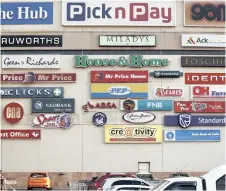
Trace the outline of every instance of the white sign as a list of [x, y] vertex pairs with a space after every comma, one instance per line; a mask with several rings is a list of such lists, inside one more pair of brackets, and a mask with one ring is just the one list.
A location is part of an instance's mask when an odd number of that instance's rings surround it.
[[2, 55], [2, 59], [1, 62], [2, 68], [7, 69], [23, 68], [23, 69], [27, 68], [28, 69], [39, 69], [56, 68], [60, 68], [60, 55]]
[[143, 36], [131, 35], [101, 35], [99, 38], [99, 46], [156, 46], [156, 36], [149, 36], [141, 35]]
[[206, 85], [194, 85], [196, 86], [191, 86], [191, 96], [192, 100], [194, 98], [224, 98], [222, 99], [226, 98], [226, 89], [224, 85], [220, 86], [218, 86], [212, 85], [214, 86]]
[[133, 123], [137, 123], [135, 124], [142, 123], [147, 123], [154, 120], [157, 117], [153, 114], [148, 112], [131, 112], [129, 113], [128, 113], [124, 115], [123, 114], [123, 119], [128, 122]]
[[184, 95], [184, 88], [178, 87], [154, 87], [153, 90], [154, 88], [153, 94], [154, 92], [154, 97], [183, 97]]
[[72, 123], [72, 118], [67, 114], [44, 114], [42, 113], [40, 114], [34, 118], [33, 123], [34, 127], [49, 128], [56, 128], [69, 129], [71, 127]]
[[184, 47], [225, 47], [226, 45], [226, 35], [218, 35], [212, 34], [208, 35], [202, 34], [182, 34], [181, 37], [181, 46]]
[[168, 1], [157, 1], [159, 0], [152, 1], [148, 1], [142, 0], [137, 1], [133, 0], [129, 1], [91, 1], [85, 0], [81, 2], [76, 1], [72, 0], [63, 0], [62, 3], [62, 25], [67, 26], [175, 26], [176, 10], [176, 5], [174, 0]]

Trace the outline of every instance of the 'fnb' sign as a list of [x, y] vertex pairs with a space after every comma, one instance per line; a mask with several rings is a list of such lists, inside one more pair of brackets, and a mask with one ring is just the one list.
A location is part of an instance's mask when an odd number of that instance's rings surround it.
[[101, 3], [95, 1], [91, 2], [76, 2], [71, 0], [62, 1], [62, 25], [73, 25], [75, 26], [88, 25], [98, 26], [102, 25], [121, 26], [129, 25], [133, 26], [135, 24], [141, 26], [175, 26], [175, 1], [159, 1], [138, 3], [120, 2], [120, 7], [118, 2], [114, 1]]

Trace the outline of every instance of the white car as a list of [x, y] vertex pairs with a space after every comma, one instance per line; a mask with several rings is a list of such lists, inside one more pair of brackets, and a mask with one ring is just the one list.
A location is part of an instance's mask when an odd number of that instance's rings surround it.
[[109, 178], [107, 179], [100, 185], [99, 190], [108, 191], [110, 191], [111, 187], [122, 185], [133, 185], [140, 186], [138, 185], [146, 186], [150, 188], [151, 188], [151, 187], [150, 183], [149, 183], [144, 180], [139, 178], [125, 177], [123, 178]]
[[138, 185], [118, 185], [120, 186], [116, 186], [110, 187], [112, 188], [108, 191], [149, 191], [151, 190], [150, 187], [146, 186]]

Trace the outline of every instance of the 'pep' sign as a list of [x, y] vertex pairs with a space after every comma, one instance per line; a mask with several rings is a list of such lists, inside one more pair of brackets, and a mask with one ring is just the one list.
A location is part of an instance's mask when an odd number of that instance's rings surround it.
[[81, 3], [78, 3], [72, 0], [62, 1], [62, 25], [75, 26], [89, 25], [96, 26], [106, 25], [111, 26], [134, 26], [135, 23], [138, 26], [175, 26], [175, 12], [176, 14], [175, 5], [175, 1], [165, 1], [145, 2], [147, 1], [137, 3], [129, 2], [120, 2], [120, 6], [118, 6], [118, 2], [113, 1], [111, 2], [99, 3], [95, 1], [91, 2], [86, 1]]

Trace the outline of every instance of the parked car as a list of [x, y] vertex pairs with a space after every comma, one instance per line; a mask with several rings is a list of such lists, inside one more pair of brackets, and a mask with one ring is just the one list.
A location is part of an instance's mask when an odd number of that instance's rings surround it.
[[89, 184], [88, 190], [97, 190], [104, 181], [109, 178], [115, 178], [113, 177], [118, 178], [127, 177], [131, 177], [135, 178], [135, 176], [131, 174], [127, 173], [107, 173], [103, 175], [98, 178], [90, 185]]
[[170, 174], [169, 178], [183, 177], [188, 177], [190, 176], [186, 173], [173, 173], [171, 174]]
[[35, 173], [30, 173], [32, 174], [28, 177], [27, 188], [28, 190], [32, 190], [34, 188], [42, 188], [50, 190], [52, 190], [52, 181], [49, 175], [47, 174], [49, 173], [43, 172], [33, 172]]
[[213, 191], [224, 190], [226, 189], [225, 182], [226, 169], [226, 165], [223, 165], [213, 169], [206, 174], [200, 177], [185, 177], [169, 178], [164, 180], [154, 188], [153, 187], [153, 191], [157, 191], [174, 190], [191, 190], [206, 191], [204, 190]]
[[125, 178], [109, 178], [104, 181], [99, 187], [98, 190], [103, 191], [111, 190], [111, 186], [112, 187], [120, 185], [139, 185], [150, 186], [150, 184], [144, 180], [137, 178], [127, 177], [123, 177]]
[[92, 177], [92, 179], [91, 180], [87, 182], [87, 186], [88, 188], [92, 186], [92, 185], [96, 180], [98, 177]]
[[112, 189], [108, 191], [139, 191], [137, 190], [142, 191], [146, 191], [151, 190], [151, 188], [147, 186], [137, 185], [118, 185], [120, 186], [115, 186], [111, 188]]

